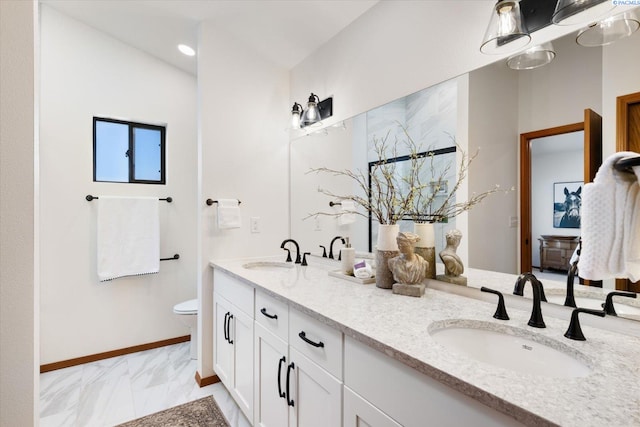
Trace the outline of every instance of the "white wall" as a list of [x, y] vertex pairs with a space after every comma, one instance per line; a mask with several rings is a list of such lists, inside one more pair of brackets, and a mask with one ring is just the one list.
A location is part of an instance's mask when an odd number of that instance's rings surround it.
[[[288, 81], [288, 71], [276, 66], [216, 28], [212, 23], [201, 23], [198, 56], [199, 129], [200, 197], [198, 203], [199, 227], [198, 235], [202, 238], [199, 273], [200, 320], [199, 336], [202, 345], [198, 371], [203, 378], [212, 375], [212, 271], [208, 264], [211, 259], [274, 254], [286, 255], [280, 248], [281, 241], [289, 237], [288, 168], [288, 133], [285, 128], [290, 123]], [[216, 199], [237, 199], [241, 200], [242, 225], [241, 229], [219, 230], [216, 225], [216, 207], [204, 204], [207, 198]], [[249, 226], [251, 217], [259, 218], [260, 233], [251, 233]]]
[[469, 194], [486, 192], [498, 185], [508, 193], [495, 193], [473, 208], [469, 215], [469, 241], [472, 248], [469, 252], [469, 265], [478, 268], [509, 273], [517, 272], [517, 225], [511, 226], [511, 218], [520, 216], [517, 209], [517, 191], [508, 191], [517, 185], [518, 155], [518, 73], [509, 69], [502, 61], [469, 73], [469, 139], [468, 150], [470, 154], [478, 153], [469, 170]]
[[[45, 364], [185, 335], [190, 332], [171, 311], [174, 304], [195, 297], [197, 280], [196, 191], [197, 180], [196, 81], [194, 77], [70, 18], [45, 5], [41, 12], [42, 49], [41, 156], [41, 363]], [[159, 274], [119, 279], [104, 283], [98, 283], [96, 268], [96, 202], [88, 202], [83, 198], [88, 194], [98, 195], [174, 197], [174, 203], [160, 203], [161, 257], [167, 257], [179, 252], [181, 260], [161, 262]], [[166, 151], [167, 185], [96, 183], [92, 182], [92, 119], [94, 115], [114, 116], [136, 121], [167, 123]]]
[[558, 54], [555, 59], [548, 65], [540, 68], [519, 73], [519, 132], [523, 133], [584, 121], [584, 109], [589, 108], [602, 115], [602, 95], [600, 89], [602, 85], [602, 47], [587, 48], [577, 45], [572, 34], [552, 42]]
[[[630, 37], [603, 48], [602, 89], [603, 135], [603, 159], [605, 159], [616, 151], [616, 98], [625, 95], [640, 91], [640, 79], [636, 76], [640, 76], [640, 30]], [[640, 14], [640, 7], [636, 12]]]
[[37, 175], [37, 124], [38, 86], [37, 55], [38, 51], [37, 2], [29, 1], [5, 1], [0, 2], [0, 237], [0, 426], [24, 426], [37, 425], [39, 417], [39, 371], [38, 272]]

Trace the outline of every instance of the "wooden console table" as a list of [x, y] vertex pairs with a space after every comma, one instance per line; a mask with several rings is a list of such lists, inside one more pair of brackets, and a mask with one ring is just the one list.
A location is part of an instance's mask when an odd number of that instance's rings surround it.
[[579, 242], [579, 236], [566, 236], [544, 235], [538, 239], [540, 242], [540, 272], [543, 272], [545, 268], [550, 268], [568, 271], [570, 267], [570, 260]]

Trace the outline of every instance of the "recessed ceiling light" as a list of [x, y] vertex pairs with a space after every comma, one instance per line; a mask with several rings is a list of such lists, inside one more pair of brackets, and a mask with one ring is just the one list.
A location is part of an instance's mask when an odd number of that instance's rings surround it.
[[179, 44], [178, 47], [179, 51], [188, 56], [195, 56], [195, 50], [189, 46], [184, 44]]

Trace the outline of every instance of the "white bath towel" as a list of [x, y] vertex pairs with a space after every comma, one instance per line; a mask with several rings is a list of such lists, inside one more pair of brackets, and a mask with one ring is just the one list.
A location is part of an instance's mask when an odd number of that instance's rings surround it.
[[599, 169], [593, 183], [585, 184], [582, 197], [581, 224], [582, 249], [578, 266], [581, 277], [592, 280], [600, 280], [617, 277], [625, 277], [626, 264], [625, 260], [624, 243], [625, 239], [629, 237], [625, 229], [625, 216], [633, 214], [634, 206], [630, 199], [631, 184], [636, 180], [631, 174], [616, 171], [614, 165], [620, 159], [638, 154], [629, 152], [618, 152], [606, 159]]
[[98, 200], [97, 229], [97, 272], [100, 281], [112, 280], [120, 277], [158, 273], [160, 260], [158, 198], [137, 198], [100, 196]]
[[341, 213], [338, 217], [339, 225], [346, 225], [354, 223], [356, 219], [356, 210], [355, 203], [350, 200], [342, 200], [341, 203]]
[[636, 181], [631, 184], [628, 197], [628, 202], [629, 208], [625, 210], [624, 229], [625, 233], [623, 243], [626, 276], [633, 282], [640, 281], [640, 185], [638, 181], [640, 178], [640, 166], [633, 168], [636, 175]]
[[226, 229], [241, 228], [241, 215], [238, 200], [232, 199], [219, 199], [217, 205], [217, 223], [219, 229]]

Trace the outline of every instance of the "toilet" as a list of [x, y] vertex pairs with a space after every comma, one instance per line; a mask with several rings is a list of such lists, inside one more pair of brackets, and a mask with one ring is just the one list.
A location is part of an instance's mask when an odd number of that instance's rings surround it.
[[173, 311], [181, 320], [185, 325], [189, 327], [191, 332], [190, 349], [190, 355], [191, 359], [197, 359], [197, 325], [198, 303], [198, 299], [194, 299], [186, 301], [177, 304], [173, 307]]

